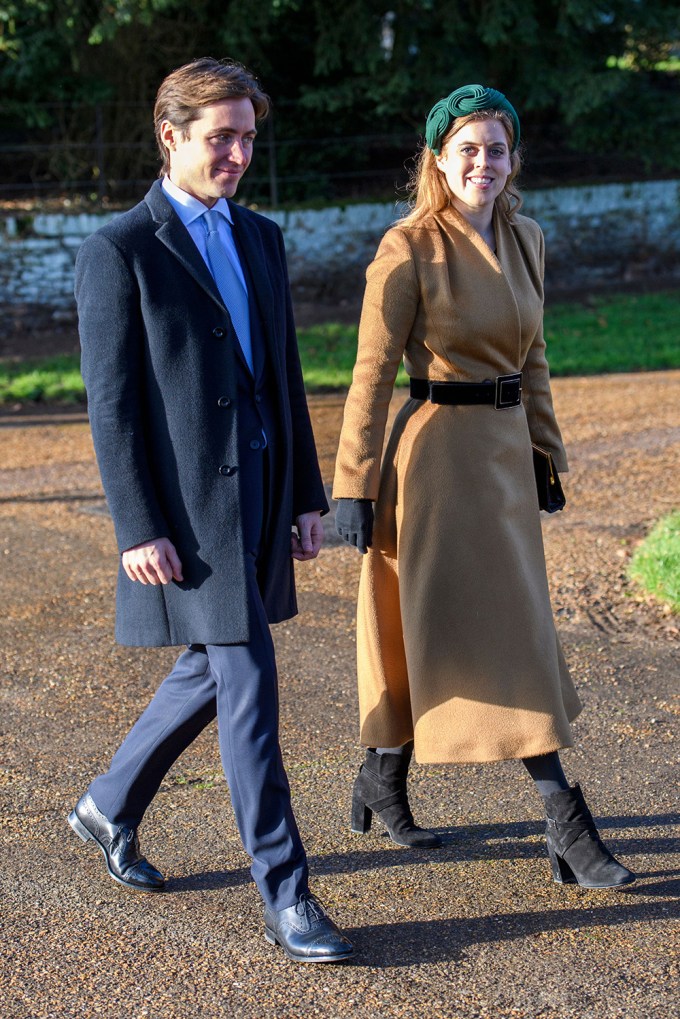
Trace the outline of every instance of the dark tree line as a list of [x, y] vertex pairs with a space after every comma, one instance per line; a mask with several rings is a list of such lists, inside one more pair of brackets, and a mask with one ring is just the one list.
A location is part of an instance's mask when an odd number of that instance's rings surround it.
[[254, 69], [274, 99], [279, 173], [322, 179], [331, 169], [353, 171], [380, 157], [380, 145], [365, 145], [365, 136], [396, 136], [404, 154], [414, 149], [430, 104], [463, 82], [480, 81], [505, 91], [517, 106], [536, 167], [552, 159], [552, 175], [559, 177], [560, 161], [577, 177], [579, 159], [605, 165], [608, 159], [630, 174], [671, 173], [680, 165], [680, 2], [673, 0], [320, 0], [0, 0], [0, 141], [23, 140], [58, 132], [86, 148], [92, 139], [93, 121], [87, 109], [104, 111], [108, 171], [118, 179], [147, 177], [156, 168], [150, 138], [150, 103], [164, 73], [198, 55], [232, 56]]

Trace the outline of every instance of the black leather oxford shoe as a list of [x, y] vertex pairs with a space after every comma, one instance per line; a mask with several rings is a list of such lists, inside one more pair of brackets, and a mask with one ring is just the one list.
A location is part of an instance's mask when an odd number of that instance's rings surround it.
[[123, 825], [114, 825], [99, 811], [90, 795], [86, 793], [79, 801], [68, 817], [68, 822], [79, 837], [86, 842], [92, 839], [100, 848], [104, 856], [109, 875], [120, 884], [136, 890], [149, 891], [160, 891], [166, 883], [163, 875], [157, 870], [141, 855], [136, 829]]
[[331, 963], [340, 962], [349, 958], [354, 954], [354, 946], [330, 918], [323, 907], [312, 894], [303, 894], [295, 905], [279, 911], [265, 907], [265, 938], [271, 944], [281, 946], [288, 958], [298, 962], [315, 963]]

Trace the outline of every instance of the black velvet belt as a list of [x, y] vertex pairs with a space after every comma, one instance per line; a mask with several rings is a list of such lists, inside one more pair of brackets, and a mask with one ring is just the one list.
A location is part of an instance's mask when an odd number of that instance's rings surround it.
[[499, 376], [493, 381], [489, 380], [479, 383], [451, 382], [442, 382], [423, 379], [410, 378], [410, 394], [414, 399], [427, 400], [436, 404], [465, 405], [488, 404], [499, 410], [518, 406], [521, 402], [522, 394], [522, 372], [513, 374]]

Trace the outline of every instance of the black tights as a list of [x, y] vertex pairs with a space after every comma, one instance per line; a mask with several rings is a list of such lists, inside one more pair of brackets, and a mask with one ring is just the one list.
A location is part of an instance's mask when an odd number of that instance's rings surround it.
[[564, 773], [558, 752], [554, 751], [547, 754], [521, 759], [523, 763], [533, 780], [540, 795], [545, 798], [553, 793], [570, 789], [569, 783]]
[[[545, 798], [553, 793], [569, 789], [569, 783], [564, 773], [558, 752], [554, 751], [543, 755], [524, 758], [522, 762], [533, 780], [540, 795]], [[399, 747], [385, 747], [369, 748], [380, 754], [390, 754], [403, 755], [411, 751], [413, 747], [412, 741]]]

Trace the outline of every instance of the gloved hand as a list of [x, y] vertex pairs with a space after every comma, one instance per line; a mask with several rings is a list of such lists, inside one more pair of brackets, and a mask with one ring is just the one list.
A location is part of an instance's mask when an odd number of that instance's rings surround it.
[[362, 499], [340, 498], [338, 502], [335, 518], [336, 529], [339, 535], [349, 544], [356, 547], [362, 554], [366, 553], [372, 542], [372, 535], [374, 516], [372, 501], [368, 499]]

